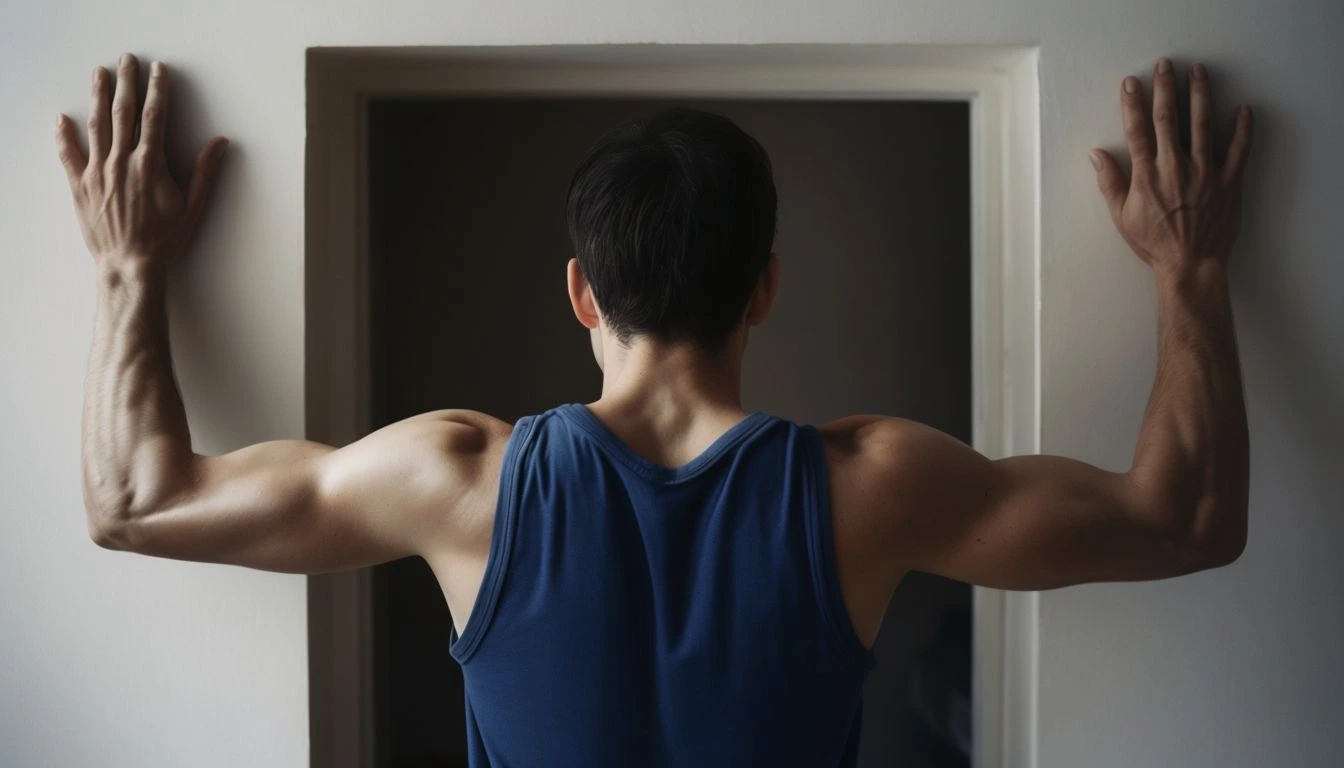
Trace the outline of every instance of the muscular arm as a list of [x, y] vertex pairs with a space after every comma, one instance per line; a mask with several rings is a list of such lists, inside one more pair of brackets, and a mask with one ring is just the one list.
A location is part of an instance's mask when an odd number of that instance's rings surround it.
[[164, 289], [167, 263], [184, 249], [218, 169], [218, 139], [203, 150], [184, 199], [164, 167], [161, 144], [167, 75], [152, 72], [138, 146], [134, 140], [135, 60], [123, 59], [110, 107], [108, 72], [95, 69], [87, 157], [80, 149], [68, 118], [58, 123], [58, 142], [97, 277], [97, 311], [85, 393], [82, 454], [89, 534], [102, 546], [170, 558], [234, 564], [275, 571], [310, 573], [358, 567], [457, 544], [468, 547], [484, 527], [454, 511], [488, 506], [472, 503], [475, 495], [492, 493], [478, 478], [493, 478], [481, 469], [507, 436], [509, 426], [478, 413], [440, 410], [395, 423], [341, 449], [305, 440], [272, 440], [215, 457], [195, 454], [171, 364]]
[[463, 519], [452, 514], [477, 487], [478, 468], [490, 449], [490, 428], [478, 414], [450, 411], [424, 414], [387, 427], [341, 449], [305, 440], [270, 440], [215, 457], [193, 453], [182, 403], [171, 370], [161, 272], [150, 269], [117, 269], [99, 268], [98, 311], [89, 368], [83, 423], [85, 494], [90, 533], [101, 546], [155, 556], [240, 565], [273, 571], [314, 573], [358, 567], [422, 553], [422, 546], [462, 540]]
[[1156, 579], [1225, 564], [1237, 558], [1246, 544], [1248, 441], [1241, 381], [1225, 272], [1226, 258], [1235, 235], [1241, 170], [1249, 145], [1249, 112], [1242, 111], [1224, 168], [1213, 167], [1208, 137], [1209, 95], [1207, 77], [1197, 70], [1191, 81], [1192, 154], [1182, 155], [1175, 133], [1174, 75], [1159, 68], [1155, 75], [1154, 118], [1150, 124], [1140, 90], [1122, 89], [1122, 106], [1133, 163], [1133, 179], [1126, 179], [1114, 159], [1102, 152], [1097, 157], [1099, 181], [1120, 232], [1156, 275], [1159, 292], [1160, 345], [1156, 378], [1129, 471], [1111, 472], [1062, 456], [1023, 456], [991, 461], [951, 437], [913, 422], [877, 417], [853, 417], [824, 428], [833, 472], [842, 476], [835, 517], [837, 546], [853, 555], [841, 575], [851, 602], [881, 609], [901, 575], [914, 568], [986, 586], [1011, 589], [1043, 589], [1094, 581]]

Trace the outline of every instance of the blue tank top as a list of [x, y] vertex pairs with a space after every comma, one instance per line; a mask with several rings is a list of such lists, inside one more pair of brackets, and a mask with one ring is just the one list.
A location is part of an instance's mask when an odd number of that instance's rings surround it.
[[450, 652], [463, 668], [469, 760], [473, 768], [633, 766], [655, 768], [726, 766], [851, 766], [856, 763], [862, 684], [874, 661], [853, 630], [837, 578], [831, 537], [827, 467], [817, 429], [758, 412], [737, 423], [694, 460], [676, 468], [660, 466], [634, 452], [581, 403], [570, 403], [518, 421], [504, 454], [493, 534], [482, 583], [464, 634], [452, 636]]

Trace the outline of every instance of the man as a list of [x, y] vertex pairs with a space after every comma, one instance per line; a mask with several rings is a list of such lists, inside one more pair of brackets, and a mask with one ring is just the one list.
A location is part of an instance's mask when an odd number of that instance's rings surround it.
[[61, 115], [57, 140], [98, 278], [98, 307], [83, 420], [84, 487], [90, 534], [102, 547], [302, 574], [354, 568], [419, 554], [438, 576], [457, 631], [450, 650], [464, 669], [472, 765], [834, 765], [854, 762], [860, 692], [884, 610], [904, 574], [916, 569], [990, 587], [1031, 590], [1097, 581], [1165, 578], [1226, 564], [1239, 557], [1246, 541], [1248, 437], [1225, 271], [1238, 226], [1241, 179], [1252, 136], [1249, 110], [1241, 108], [1224, 161], [1215, 162], [1209, 80], [1201, 64], [1191, 67], [1189, 150], [1178, 135], [1176, 76], [1165, 58], [1155, 68], [1151, 114], [1137, 78], [1124, 78], [1120, 96], [1132, 171], [1101, 150], [1091, 152], [1100, 187], [1119, 232], [1158, 278], [1161, 337], [1158, 372], [1130, 470], [1118, 474], [1063, 457], [1024, 456], [992, 461], [934, 429], [888, 416], [854, 416], [816, 427], [743, 409], [738, 375], [750, 328], [766, 320], [780, 281], [780, 259], [772, 252], [776, 202], [768, 157], [758, 143], [720, 115], [673, 109], [610, 132], [580, 164], [569, 190], [567, 213], [576, 256], [569, 262], [568, 291], [576, 318], [588, 330], [605, 380], [596, 402], [566, 404], [511, 424], [471, 411], [441, 410], [405, 419], [340, 448], [299, 440], [268, 441], [218, 456], [195, 455], [170, 365], [164, 294], [166, 268], [185, 248], [217, 177], [225, 140], [207, 143], [183, 196], [165, 169], [162, 146], [168, 75], [155, 61], [137, 128], [136, 59], [127, 55], [116, 76], [95, 69], [86, 153], [71, 121]]

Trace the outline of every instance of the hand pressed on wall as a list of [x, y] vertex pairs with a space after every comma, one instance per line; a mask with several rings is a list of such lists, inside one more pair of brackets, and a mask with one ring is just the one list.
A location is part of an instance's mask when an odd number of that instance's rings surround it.
[[[87, 154], [81, 149], [74, 121], [64, 114], [57, 116], [57, 149], [68, 178], [86, 243], [97, 265], [115, 267], [131, 265], [162, 266], [184, 251], [200, 219], [217, 178], [227, 141], [223, 136], [212, 139], [199, 151], [184, 194], [168, 170], [164, 149], [164, 129], [169, 91], [167, 68], [159, 61], [153, 62], [142, 113], [137, 107], [137, 59], [125, 53], [119, 61], [114, 94], [108, 94], [112, 85], [110, 73], [100, 65], [93, 71]], [[141, 131], [136, 141], [137, 117]]]
[[1118, 230], [1137, 255], [1162, 275], [1182, 275], [1209, 262], [1224, 266], [1239, 229], [1242, 177], [1251, 142], [1252, 124], [1250, 108], [1244, 105], [1238, 109], [1234, 134], [1221, 168], [1214, 162], [1211, 131], [1212, 111], [1209, 79], [1206, 68], [1197, 62], [1190, 68], [1189, 79], [1191, 140], [1189, 154], [1183, 152], [1179, 138], [1175, 75], [1169, 60], [1163, 58], [1155, 66], [1151, 120], [1139, 80], [1131, 76], [1123, 80], [1121, 97], [1124, 129], [1131, 158], [1131, 176], [1127, 179], [1118, 162], [1107, 152], [1094, 148], [1089, 156], [1098, 172], [1098, 182]]

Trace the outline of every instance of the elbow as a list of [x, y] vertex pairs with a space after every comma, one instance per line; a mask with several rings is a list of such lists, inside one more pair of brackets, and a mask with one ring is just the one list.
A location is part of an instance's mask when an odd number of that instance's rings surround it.
[[101, 548], [115, 550], [123, 549], [125, 541], [125, 523], [129, 518], [131, 495], [125, 488], [113, 488], [86, 475], [83, 490], [84, 507], [86, 514], [86, 529], [91, 540]]
[[103, 549], [126, 551], [132, 548], [131, 532], [133, 523], [136, 519], [132, 502], [133, 496], [130, 492], [98, 493], [98, 487], [86, 483], [84, 491], [84, 504], [86, 515], [86, 529], [91, 540]]
[[1187, 535], [1187, 546], [1200, 570], [1224, 567], [1238, 560], [1244, 552], [1247, 544], [1247, 514], [1245, 503], [1232, 505], [1219, 505], [1213, 508], [1213, 514], [1195, 516], [1197, 521]]
[[1150, 484], [1146, 485], [1145, 501], [1141, 505], [1147, 520], [1154, 526], [1168, 556], [1168, 573], [1176, 575], [1227, 566], [1241, 558], [1247, 545], [1248, 507], [1245, 493], [1230, 489], [1193, 488], [1183, 484]]
[[1235, 529], [1222, 533], [1213, 541], [1203, 542], [1198, 545], [1207, 568], [1216, 568], [1230, 565], [1241, 557], [1245, 550], [1247, 542], [1247, 536], [1245, 524]]
[[96, 545], [104, 549], [120, 551], [128, 551], [132, 549], [130, 516], [118, 509], [106, 509], [86, 504], [86, 514], [87, 531], [90, 538]]
[[162, 481], [147, 484], [155, 492], [147, 493], [140, 488], [132, 488], [128, 482], [105, 482], [96, 476], [86, 475], [83, 492], [88, 536], [93, 542], [105, 550], [136, 551], [142, 527], [139, 523], [157, 510], [163, 509], [169, 497], [165, 490], [170, 486]]
[[101, 523], [95, 524], [91, 523], [89, 527], [90, 538], [99, 547], [107, 550], [122, 551], [126, 550], [126, 537], [119, 528], [107, 523]]

